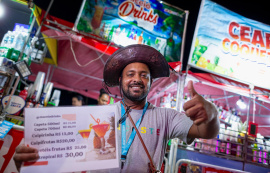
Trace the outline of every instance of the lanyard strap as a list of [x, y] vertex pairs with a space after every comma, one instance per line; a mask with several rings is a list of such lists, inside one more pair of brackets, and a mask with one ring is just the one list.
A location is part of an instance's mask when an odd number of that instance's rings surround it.
[[[127, 142], [126, 141], [126, 121], [124, 120], [121, 125], [122, 139], [122, 143], [121, 147], [122, 147], [121, 155], [121, 159], [124, 163], [125, 162], [126, 156], [133, 141], [135, 137], [136, 133], [137, 132], [133, 129], [131, 134]], [[148, 102], [144, 105], [143, 112], [139, 120], [137, 121], [136, 126], [138, 129], [139, 127], [139, 126], [146, 111], [148, 106]], [[125, 117], [125, 109], [122, 103], [121, 106], [121, 119], [124, 115]], [[128, 109], [127, 111], [129, 111]]]

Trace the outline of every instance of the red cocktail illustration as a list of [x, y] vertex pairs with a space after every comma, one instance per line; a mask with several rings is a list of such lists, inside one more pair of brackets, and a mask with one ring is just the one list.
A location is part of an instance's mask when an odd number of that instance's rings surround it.
[[87, 129], [85, 130], [79, 130], [79, 132], [83, 139], [88, 139], [91, 131], [91, 129]]
[[110, 151], [106, 150], [105, 145], [105, 141], [104, 137], [106, 133], [110, 128], [110, 124], [105, 122], [104, 122], [100, 124], [99, 125], [100, 119], [98, 118], [97, 120], [90, 114], [93, 119], [94, 119], [96, 123], [98, 123], [97, 125], [93, 125], [92, 127], [94, 130], [96, 134], [97, 134], [101, 141], [101, 147], [100, 152], [101, 154], [105, 154], [110, 153], [108, 152]]
[[78, 133], [80, 134], [87, 144], [89, 143], [87, 141], [89, 137], [92, 129], [92, 124], [90, 124], [89, 127], [89, 129], [88, 129], [79, 130]]

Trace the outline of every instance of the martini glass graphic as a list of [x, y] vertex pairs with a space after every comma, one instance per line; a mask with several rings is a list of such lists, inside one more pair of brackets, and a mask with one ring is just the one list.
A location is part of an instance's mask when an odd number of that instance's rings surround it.
[[92, 124], [90, 124], [89, 127], [89, 129], [79, 130], [78, 132], [82, 137], [85, 141], [85, 142], [88, 146], [88, 142], [87, 142], [91, 132], [92, 128]]
[[90, 114], [92, 118], [96, 121], [97, 125], [93, 125], [92, 127], [94, 130], [96, 134], [97, 134], [101, 141], [101, 145], [100, 154], [106, 154], [110, 152], [110, 151], [105, 148], [105, 139], [104, 137], [106, 133], [110, 128], [110, 124], [106, 123], [104, 123], [98, 124], [100, 123], [100, 119], [98, 118], [97, 120]]

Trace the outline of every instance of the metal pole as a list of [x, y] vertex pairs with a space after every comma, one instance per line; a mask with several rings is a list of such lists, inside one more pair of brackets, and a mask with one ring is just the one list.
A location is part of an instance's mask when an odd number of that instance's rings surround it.
[[[244, 142], [244, 157], [243, 166], [242, 170], [244, 171], [245, 165], [245, 163], [247, 159], [247, 155], [248, 139], [247, 133], [248, 131], [248, 127], [249, 126], [247, 125], [245, 137]], [[252, 94], [254, 86], [252, 85], [248, 86], [250, 87], [250, 92], [249, 103], [247, 109], [247, 120], [246, 118], [247, 124], [248, 124], [249, 120], [250, 104], [251, 104]]]
[[171, 143], [169, 155], [169, 161], [168, 168], [168, 172], [171, 173], [171, 170], [173, 170], [172, 165], [174, 150], [175, 148], [174, 143], [174, 139], [171, 139]]
[[180, 73], [182, 70], [183, 58], [184, 52], [184, 48], [186, 36], [186, 32], [187, 24], [188, 19], [189, 11], [185, 11], [186, 15], [185, 16], [185, 21], [183, 35], [182, 41], [181, 52], [180, 60], [181, 64]]
[[36, 38], [39, 34], [43, 24], [48, 14], [48, 12], [49, 12], [54, 1], [55, 0], [51, 0], [51, 1], [45, 13], [43, 18], [37, 31], [35, 35]]
[[24, 43], [23, 47], [18, 58], [18, 61], [20, 61], [22, 56], [24, 52], [24, 50], [28, 42], [33, 28], [36, 18], [35, 16], [34, 16], [30, 27], [28, 31], [28, 34], [25, 42]]
[[51, 65], [49, 65], [48, 68], [45, 81], [45, 86], [48, 82], [49, 76], [50, 75]]
[[180, 74], [179, 78], [178, 76], [177, 92], [176, 106], [176, 110], [180, 112], [182, 111], [183, 107], [183, 101], [184, 91], [185, 83], [186, 75], [184, 74]]
[[172, 171], [171, 172], [173, 173], [175, 171], [174, 168], [175, 170], [176, 160], [178, 149], [179, 139], [177, 138], [174, 139], [175, 146], [173, 158], [172, 163]]
[[[186, 75], [181, 74], [179, 75], [178, 80], [177, 91], [176, 106], [176, 110], [178, 111], [182, 111], [183, 99], [184, 92], [183, 94], [184, 89], [184, 85], [186, 77]], [[170, 151], [169, 164], [169, 168], [171, 168], [172, 169], [168, 171], [170, 172], [175, 170], [174, 169], [176, 159], [177, 151], [178, 147], [179, 139], [177, 139], [177, 145], [173, 147], [173, 145], [171, 145]], [[188, 18], [189, 11], [185, 11], [186, 15], [185, 16], [185, 23], [184, 27], [182, 43], [181, 50], [180, 60], [181, 64], [180, 73], [181, 73], [182, 70], [184, 47], [186, 35], [187, 22]], [[174, 150], [176, 151], [171, 151]], [[173, 139], [172, 141], [174, 141]]]

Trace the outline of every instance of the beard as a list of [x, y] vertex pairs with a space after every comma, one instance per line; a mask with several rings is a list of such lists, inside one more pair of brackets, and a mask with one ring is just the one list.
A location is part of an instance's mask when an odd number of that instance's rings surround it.
[[[127, 86], [127, 89], [124, 88], [121, 80], [120, 85], [121, 89], [120, 89], [123, 94], [123, 96], [132, 101], [140, 101], [144, 100], [147, 96], [150, 90], [150, 86], [149, 88], [147, 88], [141, 83], [134, 83]], [[132, 87], [133, 86], [138, 86], [143, 88], [143, 92], [142, 90], [141, 94], [137, 95], [132, 94], [131, 90], [130, 92], [130, 87]]]

